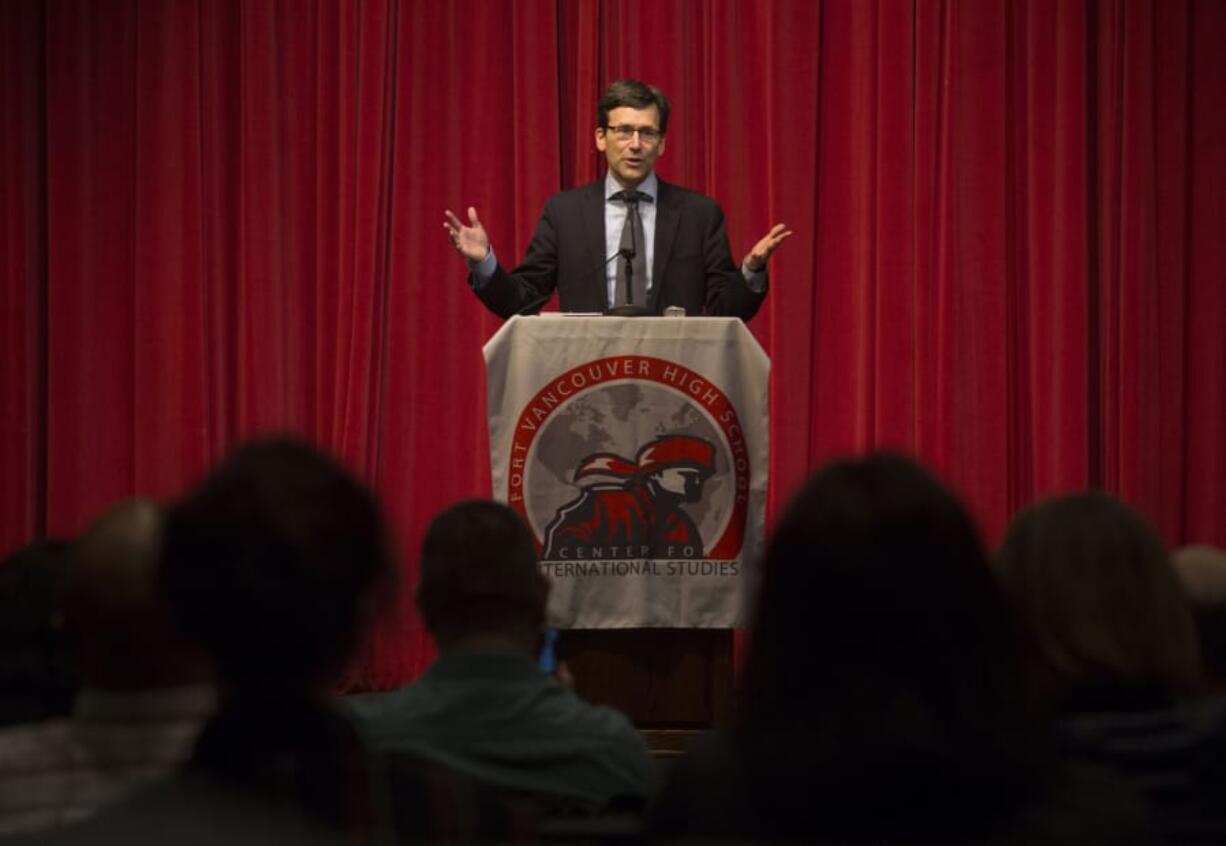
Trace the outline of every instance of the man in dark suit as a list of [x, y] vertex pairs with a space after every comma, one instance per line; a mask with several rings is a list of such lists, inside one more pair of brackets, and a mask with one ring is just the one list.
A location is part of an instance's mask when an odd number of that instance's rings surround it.
[[490, 310], [502, 317], [537, 311], [557, 289], [562, 312], [641, 311], [657, 315], [669, 306], [681, 306], [690, 314], [738, 316], [747, 321], [756, 313], [767, 292], [766, 261], [790, 232], [783, 223], [775, 225], [746, 256], [740, 266], [733, 264], [722, 211], [715, 201], [700, 194], [662, 182], [654, 173], [654, 162], [665, 151], [670, 102], [660, 90], [631, 79], [613, 83], [599, 101], [594, 143], [609, 163], [606, 178], [550, 197], [522, 264], [508, 273], [498, 262], [475, 208], [468, 207], [466, 224], [448, 209], [444, 225], [456, 249], [469, 262], [471, 287]]

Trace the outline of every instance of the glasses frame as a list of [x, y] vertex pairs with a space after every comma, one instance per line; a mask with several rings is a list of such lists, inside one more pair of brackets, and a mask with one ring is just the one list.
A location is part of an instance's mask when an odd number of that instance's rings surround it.
[[637, 127], [624, 125], [610, 126], [606, 125], [602, 128], [606, 135], [611, 135], [616, 140], [622, 143], [628, 143], [633, 140], [636, 133], [639, 137], [640, 142], [646, 146], [656, 146], [663, 138], [663, 134], [657, 127]]

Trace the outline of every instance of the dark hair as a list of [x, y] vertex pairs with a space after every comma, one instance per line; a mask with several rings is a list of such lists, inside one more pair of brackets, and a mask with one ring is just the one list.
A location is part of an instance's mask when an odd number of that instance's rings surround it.
[[1199, 656], [1192, 610], [1180, 587], [1161, 540], [1140, 515], [1118, 499], [1100, 492], [1089, 492], [1047, 500], [1019, 514], [1009, 528], [996, 560], [1000, 578], [1034, 641], [1036, 679], [1060, 707], [1073, 708], [1093, 697], [1148, 690], [1172, 698], [1195, 691], [1199, 682]]
[[287, 438], [252, 442], [242, 447], [181, 502], [168, 510], [160, 585], [185, 630], [212, 654], [223, 676], [244, 686], [300, 686], [331, 681], [347, 660], [364, 623], [373, 589], [392, 574], [383, 516], [373, 496], [333, 460], [308, 445]]
[[69, 714], [77, 683], [64, 626], [65, 590], [70, 568], [69, 542], [48, 538], [14, 552], [0, 562], [0, 725], [39, 721]]
[[76, 540], [72, 548], [73, 564], [67, 587], [65, 609], [68, 630], [82, 684], [113, 689], [152, 688], [203, 681], [210, 675], [198, 645], [185, 643], [173, 621], [171, 611], [157, 589], [165, 510], [153, 500], [133, 498], [119, 501], [100, 514]]
[[667, 132], [670, 109], [669, 99], [659, 88], [631, 79], [614, 81], [600, 98], [597, 104], [597, 127], [608, 128], [609, 112], [614, 109], [622, 107], [645, 109], [653, 105], [657, 107], [659, 114], [659, 129], [662, 135]]
[[769, 543], [742, 687], [745, 698], [734, 736], [746, 773], [755, 818], [777, 834], [818, 824], [830, 835], [864, 838], [956, 836], [994, 824], [1024, 801], [1049, 763], [1050, 747], [1044, 725], [1030, 710], [1021, 678], [1022, 656], [1018, 635], [971, 520], [957, 500], [923, 469], [906, 457], [882, 454], [831, 464], [809, 480], [789, 505]]
[[431, 632], [441, 644], [478, 632], [495, 632], [534, 640], [543, 621], [544, 595], [534, 537], [522, 519], [506, 505], [489, 500], [467, 500], [456, 504], [439, 513], [429, 524], [421, 549], [421, 574], [417, 594], [417, 604]]

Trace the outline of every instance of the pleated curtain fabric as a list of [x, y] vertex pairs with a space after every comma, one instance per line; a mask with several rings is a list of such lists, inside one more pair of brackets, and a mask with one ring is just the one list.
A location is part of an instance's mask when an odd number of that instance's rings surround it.
[[502, 324], [471, 294], [467, 270], [439, 226], [443, 209], [474, 206], [506, 266], [518, 263], [551, 194], [604, 178], [605, 160], [592, 143], [599, 95], [611, 81], [632, 76], [658, 85], [673, 101], [659, 179], [718, 200], [736, 261], [777, 221], [796, 232], [770, 260], [770, 295], [749, 327], [771, 358], [768, 523], [812, 469], [831, 458], [881, 447], [915, 454], [961, 494], [992, 545], [1016, 510], [1052, 493], [1096, 487], [1118, 494], [1153, 520], [1168, 543], [1226, 544], [1226, 238], [1226, 50], [1226, 4], [1220, 0], [979, 1], [973, 0], [705, 0], [589, 2], [330, 0], [296, 3], [4, 0], [0, 15], [0, 556], [42, 536], [71, 537], [111, 501], [138, 493], [171, 500], [247, 435], [291, 431], [326, 447], [378, 491], [405, 555], [397, 606], [360, 647], [352, 677], [363, 688], [397, 687], [429, 666], [434, 646], [412, 607], [420, 537], [438, 509], [491, 491], [482, 346]]

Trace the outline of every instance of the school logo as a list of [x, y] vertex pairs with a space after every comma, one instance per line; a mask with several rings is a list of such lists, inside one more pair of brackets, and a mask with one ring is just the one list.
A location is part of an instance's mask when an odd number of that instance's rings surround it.
[[745, 435], [734, 407], [722, 390], [701, 374], [669, 360], [644, 356], [621, 356], [592, 360], [552, 378], [519, 412], [510, 448], [507, 499], [533, 529], [544, 561], [714, 560], [738, 558], [743, 545], [749, 497], [750, 465]]
[[[573, 474], [582, 491], [574, 501], [560, 508], [545, 533], [544, 559], [575, 559], [595, 554], [621, 557], [625, 550], [635, 557], [703, 558], [703, 540], [695, 522], [680, 504], [700, 502], [704, 481], [714, 473], [714, 446], [701, 438], [684, 435], [667, 435], [644, 446], [633, 462], [611, 453], [596, 453], [586, 457]], [[585, 479], [613, 476], [613, 482], [584, 484]]]

